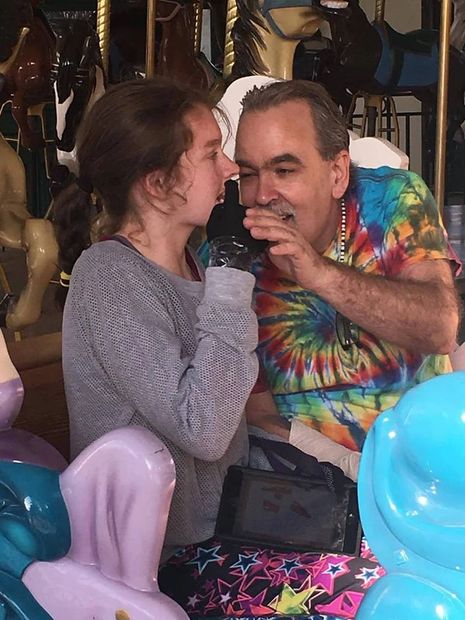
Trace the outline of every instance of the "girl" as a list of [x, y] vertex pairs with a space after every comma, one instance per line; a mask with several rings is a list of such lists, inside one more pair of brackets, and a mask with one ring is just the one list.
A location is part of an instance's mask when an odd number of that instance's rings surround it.
[[[159, 78], [122, 83], [110, 89], [92, 108], [81, 127], [76, 149], [80, 172], [55, 201], [62, 269], [61, 283], [69, 285], [63, 321], [63, 367], [70, 422], [72, 458], [95, 439], [114, 428], [137, 423], [153, 431], [167, 446], [176, 464], [176, 483], [167, 530], [165, 554], [176, 547], [204, 540], [213, 533], [224, 476], [229, 465], [247, 463], [248, 445], [243, 410], [257, 375], [257, 324], [251, 305], [254, 276], [232, 268], [209, 267], [205, 273], [186, 243], [195, 227], [205, 225], [215, 204], [223, 198], [225, 181], [237, 172], [237, 167], [221, 150], [221, 134], [205, 96]], [[92, 195], [103, 205], [103, 241], [90, 245]]]

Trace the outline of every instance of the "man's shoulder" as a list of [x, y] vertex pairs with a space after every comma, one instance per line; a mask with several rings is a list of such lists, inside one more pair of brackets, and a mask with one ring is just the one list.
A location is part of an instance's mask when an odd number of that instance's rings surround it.
[[412, 171], [398, 168], [393, 168], [386, 166], [375, 168], [370, 168], [356, 167], [354, 170], [354, 185], [358, 188], [363, 188], [367, 186], [381, 185], [383, 186], [395, 184], [401, 186], [408, 184], [416, 184], [420, 183], [424, 184], [424, 182], [418, 174]]
[[399, 208], [403, 209], [410, 205], [422, 203], [429, 203], [433, 200], [428, 188], [423, 180], [419, 175], [412, 171], [400, 169], [395, 169], [384, 166], [376, 169], [357, 168], [354, 173], [353, 188], [361, 217], [365, 220], [371, 221], [388, 219], [398, 212]]

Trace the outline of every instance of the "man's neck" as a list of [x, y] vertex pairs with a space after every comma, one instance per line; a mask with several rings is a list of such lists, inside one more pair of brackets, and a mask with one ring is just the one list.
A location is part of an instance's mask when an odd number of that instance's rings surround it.
[[312, 245], [315, 250], [321, 255], [325, 253], [335, 236], [340, 226], [341, 212], [339, 201], [333, 201], [324, 228], [321, 233]]

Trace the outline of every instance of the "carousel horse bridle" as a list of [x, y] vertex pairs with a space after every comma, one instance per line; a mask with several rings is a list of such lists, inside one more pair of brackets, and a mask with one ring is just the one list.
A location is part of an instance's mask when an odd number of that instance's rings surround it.
[[311, 38], [313, 35], [306, 37], [302, 35], [288, 35], [283, 32], [276, 22], [271, 13], [272, 10], [286, 8], [313, 8], [311, 7], [319, 8], [319, 3], [315, 0], [264, 0], [263, 5], [259, 8], [260, 12], [275, 34], [281, 38], [291, 40], [303, 40]]

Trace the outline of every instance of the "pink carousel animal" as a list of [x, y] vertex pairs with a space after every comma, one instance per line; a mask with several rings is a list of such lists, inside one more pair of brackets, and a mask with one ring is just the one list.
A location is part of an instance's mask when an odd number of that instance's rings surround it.
[[9, 428], [21, 406], [24, 391], [21, 380], [9, 357], [4, 338], [0, 335], [0, 497], [0, 617], [25, 620], [111, 620], [187, 620], [187, 615], [177, 604], [159, 591], [157, 580], [158, 567], [175, 480], [174, 463], [165, 445], [149, 431], [139, 427], [128, 427], [112, 431], [92, 444], [68, 466], [61, 455], [46, 442], [26, 432]]

